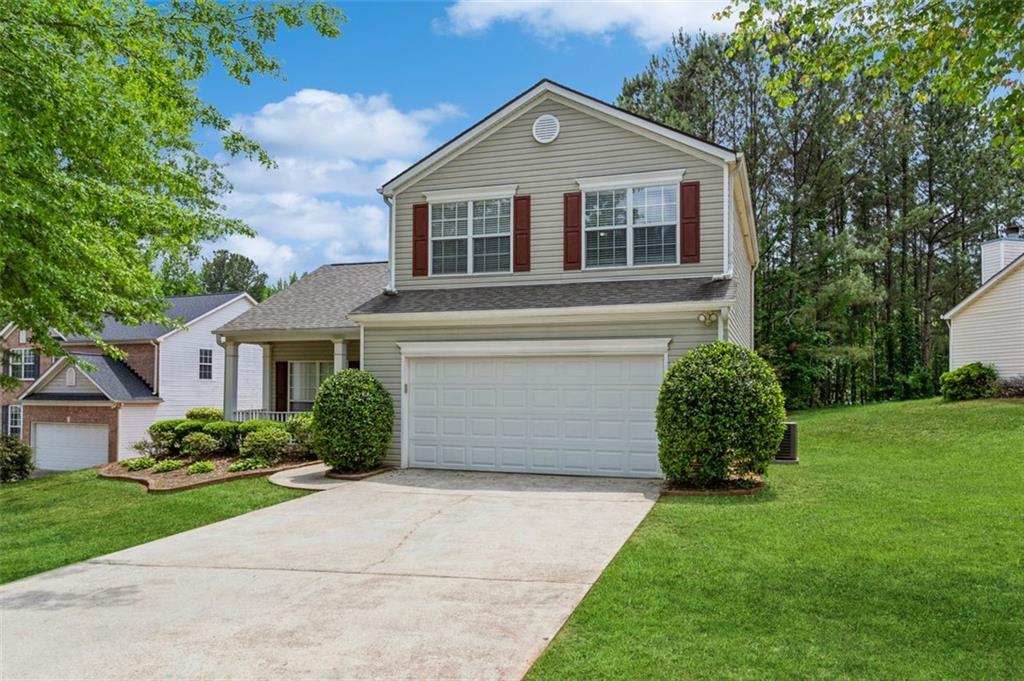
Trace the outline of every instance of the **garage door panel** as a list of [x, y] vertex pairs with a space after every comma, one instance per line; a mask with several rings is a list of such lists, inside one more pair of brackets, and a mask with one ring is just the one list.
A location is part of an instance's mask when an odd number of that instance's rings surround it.
[[599, 475], [624, 475], [659, 476], [654, 413], [664, 362], [662, 355], [610, 357], [455, 358], [411, 359], [408, 448], [411, 465], [442, 468]]
[[37, 468], [47, 470], [76, 470], [108, 463], [109, 428], [105, 425], [46, 423], [36, 423], [33, 427], [32, 439]]

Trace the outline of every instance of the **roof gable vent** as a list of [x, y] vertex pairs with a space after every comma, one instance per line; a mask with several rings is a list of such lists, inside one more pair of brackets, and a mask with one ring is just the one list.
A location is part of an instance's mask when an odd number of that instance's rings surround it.
[[543, 114], [535, 120], [532, 129], [532, 133], [535, 140], [542, 144], [548, 144], [556, 139], [560, 130], [560, 122], [556, 117], [550, 114]]

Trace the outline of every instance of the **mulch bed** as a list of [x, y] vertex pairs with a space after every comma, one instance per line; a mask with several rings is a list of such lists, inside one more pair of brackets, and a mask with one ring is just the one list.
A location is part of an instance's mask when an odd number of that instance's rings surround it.
[[149, 470], [129, 471], [119, 462], [108, 463], [100, 468], [98, 473], [102, 477], [136, 482], [145, 486], [149, 492], [165, 492], [180, 491], [243, 478], [265, 476], [284, 470], [309, 465], [313, 461], [283, 461], [270, 467], [247, 471], [229, 472], [228, 468], [235, 461], [234, 457], [210, 458], [216, 469], [208, 473], [187, 474], [187, 464], [177, 470], [159, 473]]
[[741, 478], [735, 478], [719, 485], [708, 487], [697, 487], [677, 485], [666, 482], [663, 487], [662, 494], [669, 496], [729, 496], [752, 495], [757, 493], [766, 488], [766, 484], [762, 476], [750, 476]]

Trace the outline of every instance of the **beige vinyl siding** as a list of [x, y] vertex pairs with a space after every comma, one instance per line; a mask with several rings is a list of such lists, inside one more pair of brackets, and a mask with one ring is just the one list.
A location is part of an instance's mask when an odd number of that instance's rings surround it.
[[950, 328], [950, 365], [952, 369], [974, 362], [981, 362], [994, 365], [1001, 376], [1024, 375], [1024, 264], [1020, 264], [1013, 272], [952, 318]]
[[753, 274], [744, 243], [738, 215], [734, 212], [732, 221], [733, 271], [735, 280], [736, 300], [730, 312], [727, 324], [727, 336], [729, 341], [747, 348], [753, 348], [753, 289], [752, 284]]
[[34, 391], [35, 393], [58, 394], [91, 395], [102, 394], [102, 392], [90, 379], [86, 377], [81, 369], [74, 368], [76, 375], [75, 386], [70, 386], [66, 385], [66, 373], [69, 367], [63, 366], [48, 379], [47, 383]]
[[669, 350], [670, 362], [698, 344], [716, 340], [717, 327], [704, 327], [694, 319], [681, 316], [656, 322], [619, 322], [613, 321], [597, 324], [576, 324], [438, 328], [412, 328], [408, 329], [368, 327], [364, 329], [364, 368], [372, 372], [391, 393], [395, 406], [395, 427], [393, 441], [386, 458], [387, 463], [400, 466], [400, 443], [401, 355], [397, 344], [401, 342], [426, 341], [592, 339], [615, 338], [672, 338]]
[[[542, 283], [622, 278], [661, 278], [677, 276], [708, 276], [723, 272], [723, 163], [697, 152], [689, 153], [611, 123], [601, 114], [580, 109], [549, 93], [489, 136], [400, 191], [396, 201], [396, 232], [395, 255], [397, 289]], [[633, 268], [610, 268], [564, 272], [563, 267], [563, 194], [578, 191], [577, 178], [672, 170], [685, 168], [684, 181], [701, 181], [701, 263]], [[412, 205], [426, 201], [423, 192], [472, 188], [508, 184], [518, 184], [517, 194], [531, 196], [531, 271], [523, 273], [412, 277]], [[533, 141], [531, 127], [535, 119], [546, 112], [559, 118], [562, 130], [555, 141], [545, 146]]]

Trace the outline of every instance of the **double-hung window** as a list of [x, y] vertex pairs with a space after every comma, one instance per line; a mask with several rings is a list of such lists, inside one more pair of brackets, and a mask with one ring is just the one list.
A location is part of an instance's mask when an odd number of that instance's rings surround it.
[[678, 236], [679, 232], [678, 183], [591, 190], [584, 191], [584, 231], [585, 237], [584, 268], [624, 267], [671, 264], [678, 263]]
[[199, 379], [212, 379], [213, 375], [213, 349], [200, 348], [199, 351], [199, 363], [198, 367], [199, 373]]
[[289, 411], [308, 411], [312, 409], [318, 388], [322, 381], [333, 373], [333, 361], [295, 361], [289, 362], [288, 383], [288, 389]]
[[16, 348], [8, 351], [7, 360], [8, 368], [8, 372], [11, 377], [24, 380], [33, 380], [38, 378], [38, 365], [36, 359], [36, 352], [34, 349], [22, 348]]
[[19, 405], [10, 405], [8, 408], [7, 418], [8, 418], [7, 428], [6, 432], [11, 436], [20, 438], [22, 434], [22, 407]]
[[512, 260], [512, 201], [510, 197], [436, 203], [430, 204], [431, 275], [510, 272]]

